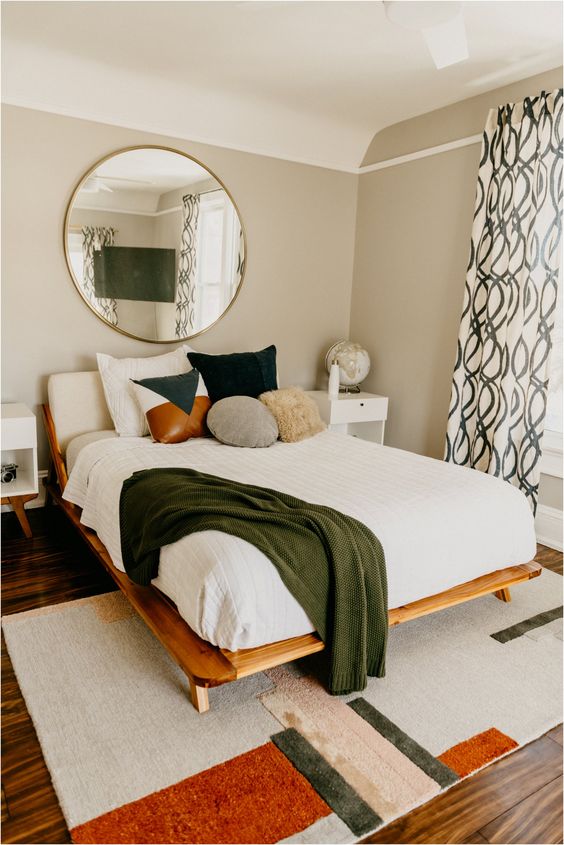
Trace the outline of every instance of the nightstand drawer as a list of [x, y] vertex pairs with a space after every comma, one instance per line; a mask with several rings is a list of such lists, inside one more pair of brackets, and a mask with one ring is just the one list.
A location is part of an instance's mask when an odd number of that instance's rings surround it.
[[29, 416], [13, 417], [2, 417], [1, 422], [1, 436], [2, 450], [15, 450], [29, 448], [34, 448], [36, 445], [36, 420], [34, 416], [30, 414]]
[[348, 397], [331, 402], [331, 416], [330, 420], [331, 424], [341, 424], [385, 420], [387, 417], [387, 411], [388, 401], [387, 397], [373, 397], [367, 398], [353, 397]]

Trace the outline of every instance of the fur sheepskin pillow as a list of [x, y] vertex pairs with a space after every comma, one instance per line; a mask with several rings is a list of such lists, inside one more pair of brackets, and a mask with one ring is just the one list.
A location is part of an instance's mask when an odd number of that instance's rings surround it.
[[326, 429], [325, 423], [321, 420], [318, 407], [314, 400], [299, 387], [289, 387], [263, 393], [258, 397], [272, 413], [278, 425], [280, 439], [285, 442], [296, 442], [310, 437]]

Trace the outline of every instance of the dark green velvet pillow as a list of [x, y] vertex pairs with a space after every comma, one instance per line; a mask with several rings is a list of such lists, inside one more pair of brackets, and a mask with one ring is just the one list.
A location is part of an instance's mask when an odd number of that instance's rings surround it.
[[248, 396], [256, 398], [263, 392], [277, 389], [276, 347], [272, 345], [258, 352], [251, 352], [214, 355], [192, 352], [186, 354], [193, 367], [199, 371], [205, 383], [211, 401], [215, 402], [231, 396]]

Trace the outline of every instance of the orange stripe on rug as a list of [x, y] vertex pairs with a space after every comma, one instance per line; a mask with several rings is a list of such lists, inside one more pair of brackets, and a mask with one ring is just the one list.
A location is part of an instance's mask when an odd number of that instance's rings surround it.
[[332, 812], [309, 783], [271, 742], [184, 780], [176, 784], [120, 807], [75, 828], [71, 832], [73, 843], [274, 843], [301, 831]]
[[457, 773], [460, 777], [464, 777], [514, 749], [518, 747], [517, 742], [494, 727], [472, 737], [452, 747], [439, 756], [438, 759]]

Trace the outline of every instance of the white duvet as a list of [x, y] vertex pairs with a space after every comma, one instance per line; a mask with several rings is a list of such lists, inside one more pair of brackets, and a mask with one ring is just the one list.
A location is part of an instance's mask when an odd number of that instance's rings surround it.
[[[533, 517], [524, 496], [511, 485], [486, 474], [329, 431], [295, 444], [278, 443], [266, 449], [246, 449], [226, 446], [213, 439], [194, 439], [178, 445], [155, 444], [148, 438], [115, 438], [91, 441], [90, 436], [71, 444], [68, 451], [76, 456], [63, 497], [82, 508], [82, 522], [97, 532], [117, 567], [123, 570], [120, 546], [119, 501], [122, 482], [135, 471], [150, 467], [185, 466], [239, 481], [274, 488], [314, 503], [331, 506], [365, 523], [381, 541], [385, 552], [391, 608], [428, 596], [495, 570], [533, 559], [536, 549]], [[220, 647], [237, 650], [304, 634], [314, 630], [309, 618], [283, 584], [274, 565], [250, 543], [223, 533], [211, 531], [194, 534], [161, 549], [159, 574], [153, 583], [175, 602], [182, 617], [203, 638]]]

